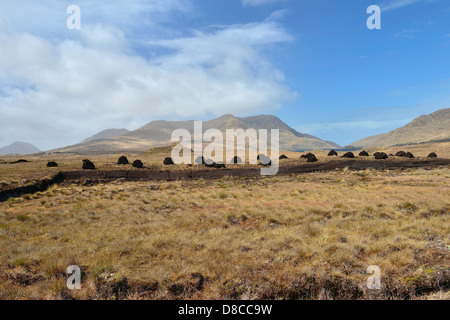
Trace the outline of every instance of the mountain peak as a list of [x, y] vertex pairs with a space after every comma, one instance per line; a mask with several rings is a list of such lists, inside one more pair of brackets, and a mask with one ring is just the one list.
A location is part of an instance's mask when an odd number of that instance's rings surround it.
[[21, 154], [25, 155], [37, 153], [42, 152], [38, 148], [33, 145], [29, 143], [25, 142], [16, 141], [16, 142], [2, 148], [0, 148], [0, 155], [15, 154]]
[[238, 118], [231, 114], [225, 114], [221, 116], [216, 119], [225, 119], [234, 118]]

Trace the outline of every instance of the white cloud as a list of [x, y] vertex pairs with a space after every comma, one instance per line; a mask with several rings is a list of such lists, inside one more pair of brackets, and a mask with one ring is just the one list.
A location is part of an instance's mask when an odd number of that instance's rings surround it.
[[394, 34], [394, 36], [399, 38], [414, 39], [416, 34], [418, 33], [418, 31], [413, 29], [403, 29], [403, 30]]
[[433, 2], [437, 0], [392, 0], [388, 2], [383, 4], [381, 7], [382, 11], [388, 11], [400, 8], [414, 4], [420, 2]]
[[243, 5], [246, 6], [257, 6], [264, 5], [277, 2], [281, 2], [283, 0], [242, 0]]
[[84, 23], [91, 24], [99, 23], [112, 25], [128, 29], [134, 27], [158, 27], [161, 22], [171, 21], [173, 18], [173, 13], [177, 12], [192, 15], [194, 7], [191, 0], [129, 0], [125, 2], [121, 1], [112, 1], [72, 0], [42, 0], [38, 1], [28, 0], [2, 0], [0, 3], [0, 21], [4, 25], [13, 27], [17, 31], [32, 31], [39, 34], [49, 34], [53, 35], [67, 34], [64, 21], [68, 18], [66, 10], [69, 5], [76, 4], [81, 8], [82, 20]]
[[[0, 145], [5, 145], [17, 140], [31, 141], [41, 148], [47, 149], [77, 142], [98, 131], [113, 127], [125, 127], [133, 129], [151, 120], [161, 118], [190, 118], [229, 113], [241, 114], [271, 112], [296, 96], [283, 82], [284, 76], [270, 61], [266, 53], [271, 46], [293, 40], [274, 18], [261, 22], [216, 28], [207, 32], [195, 31], [189, 36], [168, 39], [154, 38], [146, 43], [148, 55], [139, 54], [132, 49], [133, 42], [120, 25], [83, 23], [79, 36], [58, 39], [22, 30], [11, 30], [11, 26], [0, 28]], [[162, 48], [166, 54], [160, 54]]]

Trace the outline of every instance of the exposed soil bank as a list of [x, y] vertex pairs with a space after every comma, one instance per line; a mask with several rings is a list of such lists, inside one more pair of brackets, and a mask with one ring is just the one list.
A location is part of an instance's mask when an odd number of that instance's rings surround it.
[[7, 200], [12, 197], [19, 197], [25, 194], [33, 194], [33, 193], [46, 191], [50, 186], [64, 182], [64, 175], [60, 172], [51, 179], [45, 179], [37, 182], [31, 185], [0, 191], [0, 202], [3, 202]]
[[[12, 197], [19, 197], [25, 194], [32, 194], [38, 192], [46, 191], [50, 186], [67, 181], [87, 180], [108, 181], [123, 179], [130, 181], [168, 181], [185, 180], [208, 179], [220, 179], [226, 177], [254, 177], [261, 176], [261, 168], [255, 167], [256, 168], [214, 169], [207, 168], [199, 170], [153, 170], [149, 169], [135, 170], [125, 170], [103, 171], [98, 170], [86, 171], [74, 171], [60, 172], [51, 179], [45, 179], [34, 184], [7, 190], [0, 191], [0, 202], [3, 202]], [[285, 175], [307, 173], [321, 171], [330, 171], [347, 168], [351, 170], [365, 170], [370, 168], [378, 170], [397, 169], [420, 168], [433, 168], [450, 165], [450, 159], [405, 160], [379, 160], [363, 161], [355, 159], [356, 160], [336, 161], [332, 161], [321, 163], [313, 163], [285, 166], [281, 166], [277, 175]]]
[[[123, 179], [132, 181], [135, 180], [148, 180], [152, 181], [159, 180], [171, 181], [182, 180], [211, 179], [219, 179], [225, 177], [255, 177], [261, 175], [261, 167], [253, 168], [215, 169], [206, 168], [199, 170], [181, 170], [177, 171], [165, 170], [151, 170], [147, 169], [139, 170], [99, 171], [79, 171], [61, 172], [65, 180], [79, 180], [83, 179], [96, 180], [108, 180]], [[321, 171], [332, 171], [338, 169], [343, 169], [347, 167], [351, 170], [365, 170], [370, 168], [379, 170], [417, 168], [434, 168], [436, 167], [450, 165], [450, 159], [439, 159], [437, 160], [417, 160], [403, 161], [405, 160], [379, 161], [375, 160], [371, 161], [350, 160], [344, 161], [333, 161], [321, 163], [313, 163], [285, 166], [280, 166], [278, 175], [285, 175], [307, 173]]]

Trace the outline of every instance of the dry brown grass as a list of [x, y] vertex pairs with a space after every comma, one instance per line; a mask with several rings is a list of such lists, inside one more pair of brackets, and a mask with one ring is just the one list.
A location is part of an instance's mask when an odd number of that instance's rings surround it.
[[[117, 181], [107, 184], [85, 185], [66, 184], [51, 187], [48, 191], [9, 200], [0, 204], [0, 298], [5, 299], [242, 299], [428, 299], [447, 299], [449, 290], [449, 243], [450, 217], [449, 186], [450, 168], [441, 168], [432, 170], [374, 171], [353, 172], [348, 170], [279, 177], [222, 179], [218, 181], [138, 182]], [[9, 165], [0, 166], [1, 179], [10, 183], [15, 179], [22, 180], [25, 175], [46, 175], [48, 170], [36, 173], [49, 159], [34, 158], [32, 163], [21, 165], [20, 174]], [[382, 272], [382, 291], [375, 293], [365, 290], [366, 270], [369, 265], [378, 265]], [[66, 268], [74, 263], [83, 269], [83, 286], [78, 292], [66, 289]], [[115, 167], [116, 156], [91, 157], [99, 168]], [[84, 157], [67, 157], [59, 160], [61, 169], [74, 169]], [[154, 156], [150, 165], [159, 166], [164, 154]], [[145, 160], [144, 155], [128, 157]]]

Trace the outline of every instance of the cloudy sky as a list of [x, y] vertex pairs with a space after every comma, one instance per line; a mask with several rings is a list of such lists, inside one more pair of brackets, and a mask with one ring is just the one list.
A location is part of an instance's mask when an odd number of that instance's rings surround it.
[[[345, 145], [366, 136], [385, 132], [405, 124], [417, 116], [450, 106], [450, 2], [446, 0], [364, 0], [354, 1], [332, 0], [167, 0], [95, 1], [91, 0], [1, 0], [0, 5], [0, 147], [16, 141], [28, 141], [45, 150], [75, 143], [104, 129], [113, 128], [135, 129], [155, 119], [180, 120], [192, 119], [207, 120], [226, 113], [242, 116], [273, 113], [297, 130]], [[382, 30], [369, 30], [366, 26], [367, 6], [377, 3], [382, 9]], [[68, 5], [77, 4], [81, 10], [81, 30], [69, 30], [66, 25]]]

